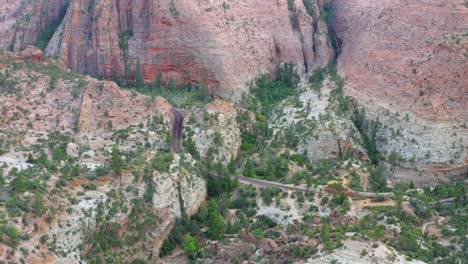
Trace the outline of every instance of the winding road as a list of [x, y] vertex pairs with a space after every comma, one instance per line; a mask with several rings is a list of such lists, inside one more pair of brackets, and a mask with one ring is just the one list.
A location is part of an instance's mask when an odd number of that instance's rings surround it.
[[172, 152], [174, 153], [178, 153], [182, 152], [182, 135], [183, 123], [184, 117], [181, 112], [174, 108], [172, 108], [172, 112], [174, 117], [174, 121], [172, 129]]
[[[238, 175], [237, 177], [239, 181], [243, 183], [250, 184], [261, 187], [277, 188], [280, 189], [294, 191], [303, 191], [303, 192], [307, 191], [305, 188], [297, 187], [292, 186], [279, 183], [262, 180], [255, 179], [246, 177], [241, 175]], [[313, 191], [316, 190], [312, 188], [309, 190]]]

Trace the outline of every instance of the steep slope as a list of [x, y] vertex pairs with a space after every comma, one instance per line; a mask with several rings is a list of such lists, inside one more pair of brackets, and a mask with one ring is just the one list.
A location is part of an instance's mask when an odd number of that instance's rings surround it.
[[180, 1], [170, 0], [158, 1], [136, 0], [73, 0], [68, 8], [67, 15], [48, 46], [47, 55], [57, 56], [73, 70], [107, 78], [134, 80], [139, 67], [146, 82], [154, 82], [160, 74], [163, 79], [189, 83], [207, 83], [214, 94], [225, 96], [239, 96], [246, 91], [248, 84], [260, 74], [269, 72], [282, 62], [291, 62], [297, 64], [302, 72], [327, 64], [333, 56], [333, 50], [327, 37], [327, 27], [324, 21], [319, 18], [319, 8], [315, 0], [306, 0], [308, 11], [302, 1], [290, 1], [282, 0], [274, 2], [262, 0], [248, 1]]
[[[101, 81], [74, 73], [53, 61], [41, 59], [41, 51], [30, 46], [21, 53], [1, 53], [0, 58], [0, 165], [0, 200], [3, 204], [0, 208], [0, 260], [18, 261], [22, 259], [28, 263], [76, 263], [85, 258], [90, 261], [112, 253], [126, 260], [141, 258], [157, 261], [160, 248], [175, 223], [175, 219], [183, 214], [193, 215], [205, 201], [207, 193], [205, 181], [195, 167], [196, 161], [188, 154], [175, 155], [167, 152], [170, 144], [167, 140], [172, 120], [172, 106], [163, 98], [145, 96], [129, 90], [122, 90], [113, 82]], [[205, 124], [204, 128], [226, 135], [221, 128]], [[235, 117], [236, 110], [228, 107], [224, 114]], [[99, 232], [104, 232], [108, 238], [102, 240]], [[131, 241], [123, 247], [117, 247], [123, 241]], [[19, 247], [29, 250], [10, 250]]]
[[[419, 170], [429, 179], [438, 174], [467, 174], [467, 149], [468, 133], [466, 127], [468, 121], [467, 102], [468, 73], [466, 67], [467, 43], [465, 26], [468, 22], [468, 10], [464, 1], [450, 1], [416, 0], [400, 1], [334, 0], [334, 26], [341, 48], [341, 53], [338, 58], [338, 67], [341, 74], [346, 78], [345, 91], [366, 108], [370, 119], [379, 120], [381, 128], [378, 134], [380, 147], [388, 156], [393, 152], [403, 167]], [[420, 178], [415, 174], [397, 170], [396, 175], [407, 178]]]
[[65, 14], [66, 8], [69, 0], [39, 0], [33, 1], [11, 0], [0, 0], [0, 49], [15, 51], [21, 50], [25, 48], [29, 45], [34, 45], [40, 38], [40, 45], [44, 48]]

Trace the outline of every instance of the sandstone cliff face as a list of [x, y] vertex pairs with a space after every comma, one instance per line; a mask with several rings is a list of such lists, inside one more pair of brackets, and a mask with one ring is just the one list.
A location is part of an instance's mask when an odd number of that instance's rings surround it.
[[59, 23], [59, 19], [64, 13], [67, 1], [65, 0], [38, 0], [34, 1], [12, 0], [0, 0], [0, 49], [18, 51], [24, 49], [26, 46], [35, 44], [42, 30], [54, 22]]
[[241, 144], [240, 129], [237, 120], [237, 108], [233, 102], [229, 103], [219, 100], [215, 100], [207, 105], [206, 109], [193, 109], [187, 119], [186, 132], [187, 136], [191, 137], [201, 157], [206, 158], [210, 151], [213, 154], [212, 158], [214, 162], [218, 162], [227, 165], [231, 160], [236, 158]]
[[323, 160], [340, 158], [340, 155], [345, 156], [350, 156], [364, 161], [368, 161], [366, 151], [362, 146], [362, 141], [357, 129], [349, 119], [336, 114], [334, 103], [331, 94], [336, 85], [332, 80], [326, 78], [320, 92], [315, 91], [306, 84], [301, 85], [301, 93], [296, 97], [291, 97], [282, 102], [275, 110], [270, 123], [269, 127], [274, 130], [275, 138], [272, 143], [279, 142], [289, 144], [293, 143], [294, 150], [299, 153], [305, 153], [311, 162], [315, 163]]
[[[466, 69], [466, 59], [467, 49], [464, 25], [468, 22], [468, 12], [465, 1], [435, 1], [431, 0], [419, 1], [414, 0], [400, 1], [334, 0], [335, 16], [334, 29], [341, 45], [341, 53], [338, 59], [338, 68], [346, 78], [346, 93], [357, 99], [360, 104], [368, 109], [368, 116], [374, 120], [378, 117], [383, 126], [379, 137], [384, 138], [380, 143], [384, 152], [390, 153], [394, 151], [407, 161], [405, 167], [415, 168], [426, 176], [450, 172], [453, 168], [455, 173], [467, 173], [467, 144], [468, 136], [466, 125], [468, 119], [466, 90], [468, 83], [468, 73]], [[397, 172], [397, 176], [406, 174]]]
[[[65, 18], [47, 48], [47, 55], [56, 55], [73, 70], [107, 78], [134, 79], [138, 62], [147, 83], [156, 80], [160, 73], [165, 80], [171, 79], [188, 83], [207, 83], [213, 93], [223, 96], [238, 96], [248, 88], [248, 83], [261, 74], [269, 72], [282, 62], [291, 62], [297, 64], [302, 72], [309, 71], [317, 66], [325, 66], [334, 55], [327, 36], [327, 25], [318, 17], [320, 13], [316, 1], [309, 1], [315, 17], [309, 15], [302, 1], [295, 1], [294, 7], [288, 8], [287, 0], [282, 0], [274, 2], [262, 0], [248, 1], [180, 1], [170, 0], [158, 1], [136, 0], [72, 0]], [[293, 28], [290, 17], [297, 17], [298, 25]]]
[[[45, 227], [49, 236], [55, 238], [56, 255], [56, 263], [78, 263], [81, 259], [79, 246], [92, 236], [102, 223], [97, 219], [99, 214], [107, 215], [113, 206], [110, 206], [115, 199], [115, 194], [117, 190], [119, 202], [129, 209], [127, 212], [119, 212], [108, 221], [118, 223], [121, 227], [120, 233], [124, 233], [134, 219], [131, 213], [135, 199], [142, 199], [148, 186], [135, 180], [134, 176], [130, 172], [125, 172], [120, 183], [109, 178], [101, 180], [97, 191], [87, 191], [78, 185], [74, 186], [75, 192], [84, 192], [88, 198], [74, 205], [69, 205], [72, 209], [69, 213], [61, 214], [49, 227]], [[156, 262], [159, 258], [159, 250], [174, 224], [176, 217], [180, 217], [183, 209], [190, 216], [197, 212], [206, 199], [207, 192], [204, 181], [198, 176], [183, 168], [180, 163], [180, 156], [176, 156], [170, 173], [154, 173], [152, 179], [155, 183], [155, 192], [151, 204], [147, 209], [153, 212], [158, 226], [145, 229], [146, 237], [138, 247], [136, 253], [128, 258], [140, 257], [145, 259], [149, 258]], [[131, 192], [123, 191], [122, 187], [135, 190]], [[138, 219], [146, 216], [137, 215]], [[107, 205], [102, 209], [102, 203]], [[142, 246], [146, 250], [141, 250]]]

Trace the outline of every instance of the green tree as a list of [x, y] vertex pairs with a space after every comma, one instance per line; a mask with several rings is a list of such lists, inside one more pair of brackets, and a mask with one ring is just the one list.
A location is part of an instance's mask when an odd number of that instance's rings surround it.
[[143, 74], [141, 70], [141, 67], [139, 62], [137, 62], [136, 71], [136, 86], [138, 90], [142, 90], [143, 89], [145, 84], [144, 82], [144, 78]]
[[189, 257], [192, 260], [196, 258], [196, 255], [199, 249], [198, 241], [195, 237], [188, 235], [182, 245], [182, 247]]
[[118, 145], [114, 145], [112, 148], [112, 156], [111, 161], [112, 163], [111, 168], [116, 175], [119, 176], [121, 175], [123, 167], [123, 162], [120, 149]]
[[31, 207], [33, 211], [34, 215], [40, 217], [47, 212], [48, 209], [47, 208], [44, 204], [44, 199], [42, 194], [41, 193], [37, 193], [34, 195], [34, 199], [32, 203]]
[[0, 188], [3, 187], [3, 186], [5, 182], [3, 175], [3, 170], [0, 170]]
[[383, 192], [388, 191], [387, 183], [387, 179], [384, 175], [385, 170], [384, 166], [380, 165], [374, 170], [371, 170], [370, 177], [370, 182], [372, 190], [376, 192]]
[[183, 141], [184, 146], [185, 150], [186, 151], [191, 154], [193, 158], [197, 159], [200, 158], [199, 152], [198, 151], [196, 145], [191, 136], [190, 136], [186, 139], [188, 140]]
[[210, 239], [217, 240], [221, 239], [222, 235], [224, 234], [225, 226], [224, 220], [222, 216], [219, 211], [218, 207], [215, 201], [211, 200], [210, 200], [207, 207], [208, 207], [208, 226], [210, 227], [208, 231], [208, 235]]
[[248, 159], [250, 160], [247, 160], [243, 173], [245, 177], [255, 178], [256, 177], [254, 164], [252, 160]]

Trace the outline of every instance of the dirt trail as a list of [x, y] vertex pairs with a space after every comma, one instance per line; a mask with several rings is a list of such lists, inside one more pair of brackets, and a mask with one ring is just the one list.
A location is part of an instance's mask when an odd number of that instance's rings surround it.
[[423, 224], [422, 229], [422, 233], [424, 234], [426, 230], [427, 227], [433, 224], [441, 224], [445, 219], [445, 217], [440, 216], [436, 216], [439, 218], [435, 221], [428, 222]]

